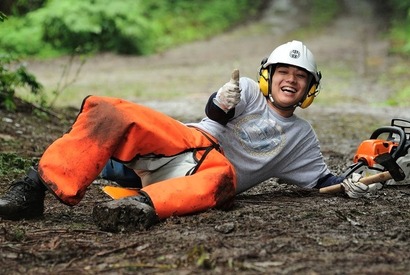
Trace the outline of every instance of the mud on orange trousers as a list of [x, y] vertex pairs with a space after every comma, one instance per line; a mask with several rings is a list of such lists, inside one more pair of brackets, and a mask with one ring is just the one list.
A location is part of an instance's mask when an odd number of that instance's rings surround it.
[[[77, 205], [84, 196], [87, 188], [98, 176], [109, 159], [113, 158], [125, 163], [144, 155], [172, 156], [188, 150], [212, 146], [212, 142], [201, 132], [159, 112], [138, 104], [116, 98], [107, 97], [89, 96], [83, 102], [80, 112], [70, 130], [47, 148], [40, 160], [38, 169], [40, 177], [57, 198], [67, 205]], [[233, 166], [218, 150], [211, 150], [195, 174], [188, 176], [166, 180], [152, 184], [141, 189], [151, 198], [159, 218], [164, 218], [174, 215], [184, 215], [223, 205], [233, 199], [235, 192], [236, 178]]]

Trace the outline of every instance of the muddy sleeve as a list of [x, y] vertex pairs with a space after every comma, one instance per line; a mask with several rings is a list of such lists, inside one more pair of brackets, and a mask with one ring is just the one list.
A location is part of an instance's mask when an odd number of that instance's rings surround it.
[[208, 118], [217, 122], [221, 124], [222, 125], [226, 125], [230, 119], [234, 117], [235, 113], [235, 108], [234, 108], [230, 110], [226, 113], [215, 104], [214, 104], [213, 100], [216, 96], [216, 92], [210, 96], [210, 97], [205, 108], [205, 112]]
[[344, 177], [336, 176], [331, 173], [330, 173], [325, 176], [319, 179], [315, 187], [313, 187], [319, 189], [321, 188], [337, 184], [341, 183], [344, 179]]

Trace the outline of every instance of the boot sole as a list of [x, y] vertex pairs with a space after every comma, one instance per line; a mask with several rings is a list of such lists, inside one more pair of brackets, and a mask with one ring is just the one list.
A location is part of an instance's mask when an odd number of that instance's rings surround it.
[[101, 230], [111, 232], [128, 232], [146, 230], [158, 221], [155, 211], [152, 207], [147, 204], [128, 198], [116, 200], [94, 206], [92, 214], [93, 219], [96, 224]]

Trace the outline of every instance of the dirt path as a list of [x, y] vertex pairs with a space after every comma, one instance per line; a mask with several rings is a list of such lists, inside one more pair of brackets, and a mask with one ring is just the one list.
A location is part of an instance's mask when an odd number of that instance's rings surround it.
[[[272, 179], [238, 196], [233, 208], [228, 211], [213, 210], [191, 216], [171, 218], [147, 231], [128, 234], [114, 234], [98, 231], [91, 219], [91, 210], [94, 204], [107, 199], [100, 191], [100, 186], [108, 183], [99, 179], [92, 185], [83, 201], [73, 209], [63, 205], [47, 195], [45, 218], [39, 220], [18, 222], [0, 221], [0, 272], [15, 274], [308, 274], [409, 274], [410, 266], [410, 230], [408, 226], [410, 195], [408, 187], [385, 188], [376, 195], [357, 200], [348, 199], [341, 195], [329, 196], [290, 186]], [[227, 81], [233, 68], [239, 68], [242, 75], [256, 77], [256, 70], [261, 59], [270, 53], [274, 47], [291, 39], [302, 39], [316, 55], [319, 66], [324, 75], [322, 93], [312, 106], [305, 110], [299, 110], [298, 114], [311, 121], [321, 141], [323, 153], [331, 169], [338, 174], [350, 163], [357, 145], [376, 128], [389, 123], [392, 117], [398, 116], [410, 119], [408, 109], [376, 106], [393, 91], [379, 81], [386, 73], [386, 68], [394, 61], [387, 51], [388, 43], [379, 36], [383, 22], [372, 11], [372, 1], [344, 0], [345, 12], [322, 30], [313, 35], [299, 34], [295, 32], [307, 19], [303, 11], [307, 7], [295, 0], [275, 0], [260, 22], [253, 22], [218, 37], [182, 46], [158, 55], [146, 57], [122, 57], [106, 54], [88, 60], [78, 79], [70, 88], [82, 96], [73, 98], [61, 96], [61, 101], [79, 107], [82, 97], [88, 94], [114, 95], [138, 101], [183, 120], [194, 120], [202, 118], [204, 103], [211, 92]], [[13, 150], [29, 155], [39, 156], [45, 147], [65, 130], [60, 121], [44, 125], [44, 121], [20, 114], [7, 114], [0, 124], [0, 136], [20, 141], [15, 148], [2, 146], [2, 150]], [[29, 66], [48, 87], [55, 87], [66, 60], [61, 59], [50, 62], [30, 62]], [[0, 177], [0, 191], [6, 190], [5, 177]], [[142, 90], [153, 96], [143, 96]]]

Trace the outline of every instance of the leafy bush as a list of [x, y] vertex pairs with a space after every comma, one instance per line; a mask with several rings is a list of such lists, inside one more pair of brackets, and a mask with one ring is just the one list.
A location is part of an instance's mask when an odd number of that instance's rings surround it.
[[35, 76], [28, 72], [22, 64], [18, 65], [16, 69], [11, 69], [11, 65], [17, 61], [10, 56], [3, 55], [2, 57], [0, 54], [0, 106], [4, 106], [8, 110], [10, 111], [15, 109], [14, 98], [15, 92], [17, 88], [22, 87], [27, 87], [30, 89], [31, 93], [37, 96], [40, 96], [42, 89], [42, 85], [36, 80]]
[[0, 47], [4, 50], [12, 51], [23, 55], [49, 55], [83, 52], [102, 52], [109, 51], [124, 54], [133, 54], [144, 55], [168, 48], [184, 42], [205, 38], [227, 29], [234, 24], [256, 13], [263, 1], [247, 0], [219, 0], [199, 1], [177, 0], [159, 0], [155, 1], [133, 0], [112, 1], [108, 0], [86, 0], [54, 1], [50, 0], [44, 7], [29, 13], [23, 17], [13, 17], [0, 31]]
[[148, 23], [141, 13], [142, 9], [138, 1], [118, 1], [100, 0], [91, 5], [86, 1], [79, 0], [69, 1], [53, 1], [42, 14], [38, 14], [37, 17], [45, 18], [41, 21], [42, 29], [42, 41], [50, 44], [53, 48], [71, 52], [86, 52], [97, 51], [99, 52], [110, 51], [127, 54], [133, 53], [138, 54], [143, 54], [149, 51], [147, 44], [150, 35]]
[[[35, 76], [29, 73], [24, 66], [20, 64], [14, 71], [10, 68], [12, 63], [17, 61], [8, 54], [6, 55], [0, 55], [0, 106], [4, 106], [6, 109], [10, 111], [15, 109], [14, 98], [15, 90], [19, 87], [23, 87], [28, 86], [33, 94], [39, 95], [42, 90], [42, 85], [36, 80]], [[0, 22], [4, 22], [7, 17], [4, 13], [0, 12]]]
[[4, 12], [15, 15], [23, 15], [29, 12], [37, 9], [41, 7], [45, 4], [47, 0], [14, 0], [7, 3], [7, 2], [2, 5], [0, 3], [0, 9], [1, 7], [5, 8]]

